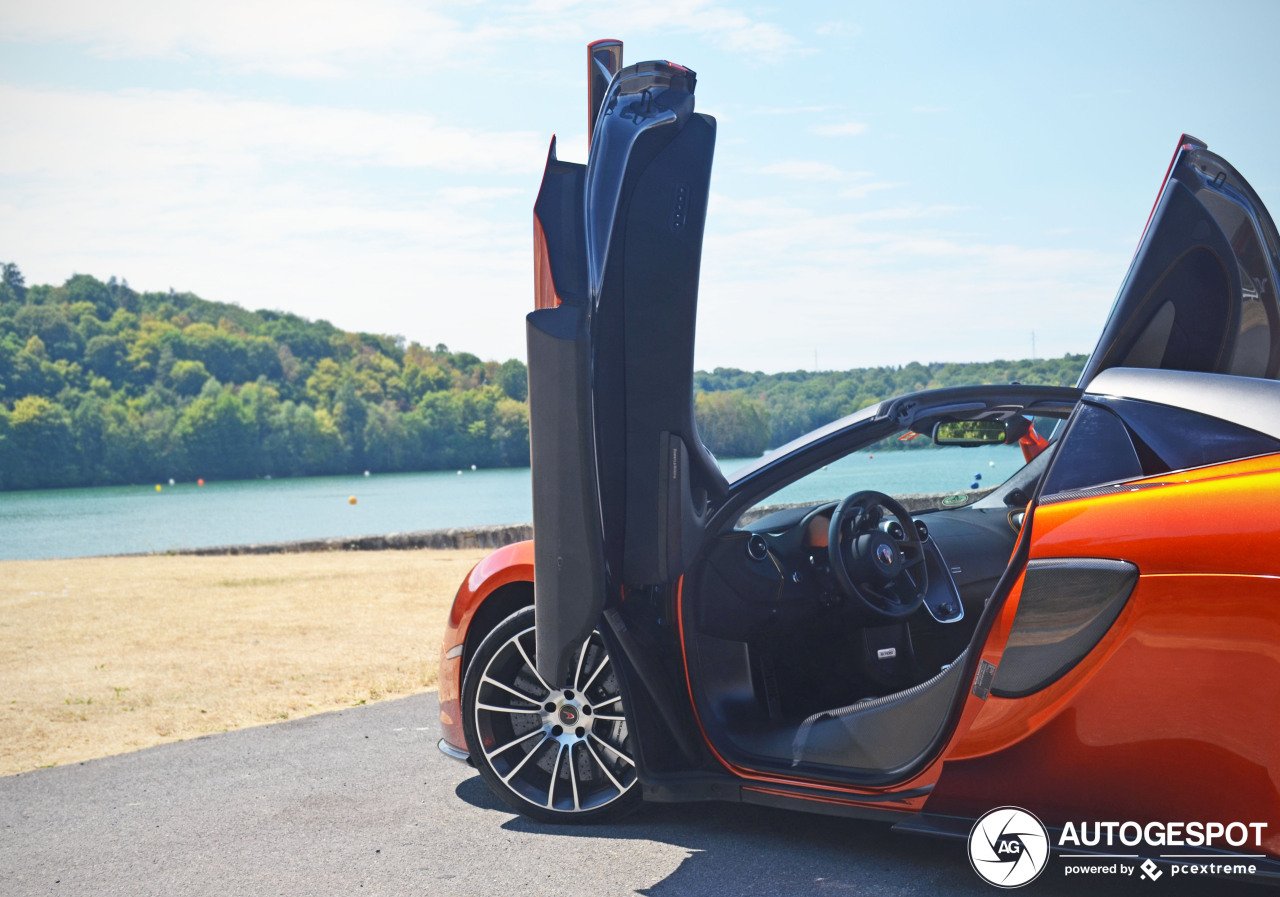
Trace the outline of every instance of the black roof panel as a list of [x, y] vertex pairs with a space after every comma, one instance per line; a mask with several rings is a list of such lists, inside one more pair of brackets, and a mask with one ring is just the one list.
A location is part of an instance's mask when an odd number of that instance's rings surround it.
[[1128, 398], [1181, 408], [1224, 420], [1280, 439], [1280, 381], [1229, 375], [1193, 372], [1115, 367], [1103, 371], [1089, 383], [1087, 394]]

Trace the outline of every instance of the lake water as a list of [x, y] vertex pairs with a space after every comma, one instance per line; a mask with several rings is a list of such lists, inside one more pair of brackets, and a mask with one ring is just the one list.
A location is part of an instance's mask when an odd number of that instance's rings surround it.
[[[341, 536], [352, 536], [456, 527], [529, 522], [532, 518], [529, 469], [500, 469], [355, 476], [167, 484], [158, 493], [153, 485], [0, 493], [0, 559], [62, 558]], [[986, 447], [969, 449], [925, 450], [850, 456], [776, 494], [770, 501], [786, 502], [838, 498], [861, 488], [891, 493], [963, 490], [981, 473], [983, 485], [996, 485], [1022, 466], [1021, 454], [1015, 447]], [[729, 472], [747, 462], [723, 459], [722, 466]]]

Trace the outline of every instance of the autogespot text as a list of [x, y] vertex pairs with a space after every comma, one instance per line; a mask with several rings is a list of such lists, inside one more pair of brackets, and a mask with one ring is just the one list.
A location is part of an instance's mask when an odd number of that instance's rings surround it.
[[[1122, 858], [1107, 855], [1117, 848], [1145, 848], [1143, 854], [1152, 853], [1151, 848], [1173, 849], [1184, 848], [1233, 849], [1244, 852], [1250, 849], [1261, 850], [1267, 822], [1152, 822], [1146, 823], [1109, 821], [1097, 822], [1065, 823], [1056, 845], [1062, 854], [1064, 876], [1136, 876], [1154, 882], [1168, 872], [1171, 879], [1185, 876], [1235, 876], [1256, 875], [1258, 867], [1247, 854], [1236, 859], [1159, 852], [1160, 866], [1148, 856], [1139, 864], [1137, 854]], [[1104, 851], [1090, 855], [1090, 850]]]
[[1217, 822], [1151, 822], [1144, 825], [1132, 821], [1122, 822], [1081, 822], [1078, 828], [1074, 822], [1067, 822], [1059, 839], [1058, 848], [1070, 847], [1131, 846], [1140, 845], [1178, 847], [1243, 847], [1248, 845], [1260, 848], [1267, 823], [1259, 822], [1246, 823], [1234, 822], [1225, 824]]

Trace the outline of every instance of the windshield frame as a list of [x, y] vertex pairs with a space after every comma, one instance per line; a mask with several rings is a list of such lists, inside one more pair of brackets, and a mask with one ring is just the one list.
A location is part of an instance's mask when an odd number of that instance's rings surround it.
[[945, 388], [912, 393], [871, 405], [858, 412], [814, 430], [729, 475], [729, 488], [723, 501], [716, 507], [707, 528], [708, 533], [731, 529], [744, 510], [836, 459], [864, 448], [905, 429], [925, 430], [925, 425], [947, 416], [962, 417], [998, 413], [1019, 413], [1035, 417], [1068, 418], [1084, 394], [1076, 387], [1040, 386], [987, 386]]

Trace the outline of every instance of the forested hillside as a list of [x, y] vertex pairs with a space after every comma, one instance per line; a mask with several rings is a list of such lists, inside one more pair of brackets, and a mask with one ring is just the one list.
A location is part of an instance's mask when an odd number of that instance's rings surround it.
[[[528, 465], [527, 376], [521, 360], [489, 361], [439, 345], [429, 348], [391, 336], [342, 331], [327, 322], [206, 301], [190, 293], [134, 292], [126, 282], [77, 274], [60, 286], [26, 286], [18, 266], [5, 263], [0, 288], [0, 489], [160, 482], [166, 480], [217, 479]], [[1072, 383], [1086, 357], [1069, 356], [1058, 360], [919, 365], [834, 372], [793, 372], [769, 375], [725, 368], [697, 375], [697, 415], [705, 441], [721, 456], [751, 456], [882, 398], [925, 387], [977, 382]]]
[[528, 433], [525, 366], [521, 361], [485, 362], [471, 354], [405, 343], [401, 338], [341, 331], [327, 322], [207, 301], [189, 293], [138, 293], [122, 282], [77, 274], [61, 286], [25, 286], [17, 266], [4, 265], [0, 299], [0, 489], [224, 478], [304, 475], [528, 464]]
[[859, 410], [876, 401], [921, 389], [976, 384], [1074, 385], [1088, 356], [1080, 354], [1054, 359], [1021, 360], [974, 363], [938, 363], [819, 372], [796, 371], [773, 374], [721, 368], [695, 374], [696, 405], [699, 427], [705, 441], [723, 457], [750, 457], [783, 444], [815, 428]]

